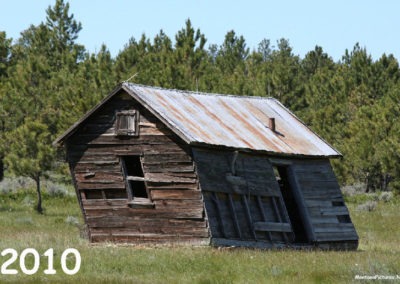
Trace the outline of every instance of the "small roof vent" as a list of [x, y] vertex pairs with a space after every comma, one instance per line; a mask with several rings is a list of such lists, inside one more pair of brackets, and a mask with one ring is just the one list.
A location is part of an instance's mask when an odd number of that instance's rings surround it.
[[276, 132], [276, 127], [275, 118], [271, 118], [273, 117], [269, 118], [269, 128], [272, 130], [270, 131]]

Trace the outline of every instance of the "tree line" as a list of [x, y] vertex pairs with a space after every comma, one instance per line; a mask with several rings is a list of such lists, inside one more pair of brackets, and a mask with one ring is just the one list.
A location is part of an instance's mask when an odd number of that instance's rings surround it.
[[0, 31], [0, 179], [5, 170], [17, 175], [29, 176], [36, 181], [40, 193], [40, 178], [50, 171], [60, 170], [60, 163], [56, 163], [57, 152], [50, 143], [104, 97], [120, 82], [136, 74], [134, 78], [135, 83], [171, 88], [226, 94], [268, 97], [275, 97], [322, 137], [343, 154], [344, 158], [333, 161], [333, 166], [341, 184], [364, 183], [366, 191], [400, 189], [400, 71], [398, 61], [394, 56], [384, 54], [375, 61], [366, 49], [357, 44], [350, 50], [346, 50], [340, 61], [335, 61], [318, 45], [302, 58], [294, 54], [288, 39], [281, 39], [274, 44], [264, 38], [255, 49], [248, 48], [244, 37], [232, 31], [227, 32], [221, 44], [208, 44], [205, 35], [187, 20], [172, 40], [162, 30], [152, 38], [142, 35], [140, 39], [131, 38], [116, 57], [112, 57], [106, 45], [102, 45], [98, 52], [91, 53], [77, 41], [82, 26], [69, 10], [69, 3], [62, 0], [57, 0], [46, 11], [46, 19], [38, 25], [32, 25], [22, 32], [16, 41], [7, 37], [6, 31]]

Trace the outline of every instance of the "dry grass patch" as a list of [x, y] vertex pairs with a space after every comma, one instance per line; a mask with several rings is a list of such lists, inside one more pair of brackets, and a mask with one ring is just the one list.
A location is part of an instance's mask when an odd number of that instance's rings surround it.
[[[290, 283], [294, 281], [302, 283], [340, 283], [359, 282], [354, 279], [355, 275], [400, 275], [400, 249], [398, 244], [400, 233], [399, 225], [400, 214], [398, 197], [394, 196], [387, 201], [379, 200], [375, 211], [360, 211], [356, 208], [369, 199], [357, 197], [348, 200], [351, 216], [360, 237], [359, 251], [347, 252], [325, 251], [273, 250], [265, 251], [246, 249], [217, 249], [209, 247], [169, 246], [121, 246], [107, 243], [92, 245], [80, 237], [79, 227], [83, 223], [76, 198], [67, 195], [63, 197], [46, 197], [44, 204], [46, 210], [44, 215], [36, 214], [32, 206], [26, 202], [26, 193], [13, 195], [1, 196], [0, 211], [1, 250], [11, 247], [20, 252], [27, 247], [32, 247], [42, 253], [49, 248], [54, 248], [56, 275], [44, 275], [43, 271], [46, 267], [46, 258], [41, 259], [41, 265], [38, 273], [31, 276], [20, 273], [16, 275], [0, 275], [0, 282], [13, 282], [32, 283], [47, 282], [70, 283], [208, 283]], [[74, 277], [63, 274], [58, 260], [62, 252], [69, 247], [78, 249], [82, 258], [82, 265], [80, 270]]]

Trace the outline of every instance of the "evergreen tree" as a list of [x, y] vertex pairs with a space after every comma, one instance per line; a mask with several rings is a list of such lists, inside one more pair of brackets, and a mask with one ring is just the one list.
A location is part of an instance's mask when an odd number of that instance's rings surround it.
[[11, 52], [11, 45], [12, 39], [7, 38], [6, 33], [7, 32], [1, 31], [0, 32], [0, 80], [4, 79], [7, 75], [7, 69], [9, 65], [10, 58]]
[[[8, 39], [5, 32], [0, 32], [0, 145], [4, 144], [4, 134], [7, 130], [7, 125], [9, 125], [8, 121], [9, 119], [9, 114], [5, 106], [6, 102], [5, 92], [5, 85], [7, 81], [8, 77], [8, 69], [10, 64], [11, 46], [11, 39]], [[1, 145], [0, 148], [0, 181], [2, 181], [4, 176], [4, 164], [3, 160], [4, 158], [4, 154]]]
[[310, 77], [313, 75], [326, 68], [326, 69], [330, 70], [334, 70], [335, 64], [331, 57], [326, 53], [324, 52], [322, 47], [318, 46], [316, 46], [314, 50], [309, 52], [305, 55], [305, 57], [301, 62], [302, 68], [306, 76], [306, 77]]
[[173, 69], [173, 76], [172, 81], [175, 88], [193, 90], [198, 89], [198, 81], [204, 72], [204, 67], [203, 63], [206, 62], [206, 58], [207, 54], [204, 48], [206, 41], [205, 35], [201, 33], [199, 29], [195, 30], [192, 26], [190, 19], [188, 19], [184, 28], [179, 31], [178, 32], [175, 37], [175, 41]]
[[144, 35], [137, 41], [132, 37], [115, 59], [104, 44], [98, 53], [88, 53], [83, 46], [76, 43], [82, 26], [69, 11], [69, 3], [62, 0], [55, 0], [55, 4], [46, 10], [46, 21], [38, 25], [28, 27], [14, 44], [6, 36], [5, 31], [0, 33], [0, 180], [2, 177], [2, 154], [7, 153], [9, 165], [17, 161], [10, 144], [5, 142], [5, 137], [24, 131], [24, 126], [39, 133], [40, 127], [29, 125], [30, 121], [46, 126], [45, 132], [52, 137], [61, 133], [106, 95], [117, 83], [132, 77], [133, 82], [164, 87], [222, 93], [275, 97], [292, 110], [321, 136], [343, 153], [344, 159], [332, 161], [341, 184], [364, 182], [368, 190], [394, 188], [400, 188], [400, 145], [397, 141], [400, 133], [399, 123], [400, 71], [397, 59], [392, 55], [384, 54], [375, 62], [365, 48], [355, 45], [351, 51], [346, 51], [341, 61], [336, 62], [318, 45], [302, 59], [294, 54], [288, 40], [280, 39], [275, 48], [268, 39], [262, 40], [256, 50], [250, 51], [243, 36], [239, 36], [232, 30], [227, 33], [221, 45], [211, 44], [206, 48], [206, 37], [187, 20], [183, 28], [176, 33], [174, 43], [162, 30], [152, 39]]
[[135, 78], [135, 83], [138, 78], [141, 83], [145, 84], [147, 76], [141, 73], [146, 72], [146, 68], [150, 67], [143, 64], [144, 59], [148, 54], [148, 47], [151, 45], [149, 39], [148, 40], [144, 33], [138, 43], [134, 38], [131, 38], [124, 48], [117, 56], [114, 66], [117, 81], [119, 82], [124, 81], [136, 74], [141, 76]]
[[54, 150], [51, 144], [51, 137], [48, 131], [47, 126], [37, 121], [30, 122], [27, 122], [23, 125], [10, 132], [6, 136], [6, 140], [9, 145], [9, 149], [5, 156], [5, 162], [7, 165], [10, 172], [18, 176], [23, 176], [28, 177], [34, 180], [36, 184], [36, 188], [38, 199], [36, 210], [41, 214], [43, 214], [41, 188], [41, 177], [52, 168], [52, 158]]
[[69, 73], [67, 69], [63, 69], [52, 78], [56, 86], [62, 86], [58, 90], [53, 105], [53, 113], [52, 120], [45, 123], [52, 126], [54, 122], [56, 132], [60, 134], [99, 102], [103, 98], [107, 95], [110, 90], [117, 84], [113, 67], [114, 61], [111, 57], [110, 53], [104, 44], [99, 52], [91, 55], [87, 54], [85, 59], [77, 66], [77, 70], [73, 73]]
[[69, 2], [66, 3], [62, 0], [57, 0], [53, 7], [49, 6], [46, 12], [47, 15], [45, 24], [50, 33], [49, 41], [46, 45], [50, 47], [52, 53], [51, 62], [52, 67], [57, 71], [68, 65], [68, 67], [73, 68], [76, 63], [83, 59], [84, 51], [84, 47], [75, 43], [82, 28], [81, 23], [76, 21], [73, 14], [69, 14]]
[[147, 53], [143, 56], [141, 61], [137, 64], [138, 70], [135, 79], [144, 84], [173, 88], [174, 87], [173, 76], [173, 70], [176, 66], [174, 61], [172, 43], [169, 37], [161, 30], [155, 37], [152, 44], [151, 41], [147, 41]]
[[271, 95], [279, 100], [293, 111], [297, 111], [304, 107], [304, 102], [303, 91], [304, 93], [303, 81], [300, 62], [300, 58], [294, 55], [288, 40], [284, 39], [280, 39], [277, 43], [278, 50], [273, 50], [270, 56], [270, 60], [265, 64], [264, 71], [267, 74], [266, 79], [268, 86], [268, 90]]
[[[79, 68], [84, 48], [74, 42], [81, 27], [68, 12], [69, 4], [64, 4], [63, 0], [57, 0], [54, 7], [47, 8], [47, 24], [42, 23], [36, 26], [31, 25], [28, 29], [21, 33], [21, 37], [17, 41], [10, 49], [9, 62], [7, 70], [7, 79], [0, 84], [1, 93], [0, 98], [2, 102], [1, 108], [2, 114], [7, 115], [7, 119], [2, 120], [3, 135], [7, 136], [17, 129], [21, 129], [31, 121], [47, 124], [47, 130], [52, 137], [59, 132], [59, 127], [64, 129], [65, 125], [61, 124], [59, 119], [62, 113], [70, 111], [64, 108], [63, 90], [69, 89], [74, 94], [80, 91], [75, 84], [75, 76]], [[13, 149], [11, 144], [3, 143], [3, 153], [12, 154]], [[55, 158], [51, 155], [47, 155], [49, 164]], [[82, 93], [74, 98], [82, 99]], [[13, 168], [18, 169], [14, 164]], [[12, 160], [17, 164], [17, 160]], [[25, 142], [22, 138], [21, 143]], [[9, 166], [11, 161], [9, 157]]]
[[246, 46], [245, 40], [243, 36], [238, 37], [232, 29], [225, 35], [225, 39], [218, 52], [218, 55], [216, 61], [218, 66], [219, 66], [223, 73], [228, 74], [232, 74], [237, 67], [239, 65], [243, 64], [249, 54], [249, 50]]
[[249, 55], [249, 49], [247, 48], [245, 40], [243, 36], [237, 36], [233, 30], [227, 33], [223, 42], [218, 51], [216, 58], [216, 65], [218, 68], [221, 75], [218, 86], [218, 92], [224, 93], [250, 95], [245, 92], [246, 78], [246, 66], [245, 61]]

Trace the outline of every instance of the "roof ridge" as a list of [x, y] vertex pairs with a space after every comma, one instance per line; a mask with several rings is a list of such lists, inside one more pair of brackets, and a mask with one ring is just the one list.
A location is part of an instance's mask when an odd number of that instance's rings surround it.
[[273, 100], [277, 100], [276, 98], [272, 97], [253, 96], [239, 95], [228, 94], [214, 93], [205, 92], [197, 91], [186, 90], [167, 88], [162, 87], [158, 86], [151, 86], [147, 85], [128, 82], [124, 82], [121, 84], [125, 84], [129, 87], [130, 86], [134, 86], [160, 90], [176, 92], [181, 93], [184, 95], [191, 95], [189, 94], [217, 97], [224, 97], [241, 98], [252, 99]]
[[[226, 147], [230, 149], [240, 149], [244, 151], [256, 151], [272, 153], [279, 155], [291, 155], [313, 157], [341, 157], [340, 153], [320, 137], [290, 111], [281, 104], [276, 98], [260, 98], [264, 101], [259, 101], [260, 97], [236, 96], [179, 90], [175, 90], [123, 82], [118, 85], [112, 92], [82, 117], [58, 138], [54, 142], [54, 144], [61, 145], [78, 130], [81, 125], [114, 97], [125, 92], [131, 96], [140, 104], [148, 110], [184, 141], [190, 145], [217, 147]], [[278, 132], [272, 133], [265, 124], [271, 115], [282, 117], [278, 123]], [[170, 96], [169, 92], [179, 94], [176, 96]], [[191, 94], [197, 100], [189, 100]], [[235, 97], [230, 100], [222, 100], [229, 97]], [[165, 92], [166, 96], [156, 94]], [[260, 107], [263, 107], [258, 111], [254, 111]], [[177, 97], [182, 94], [181, 100]]]

